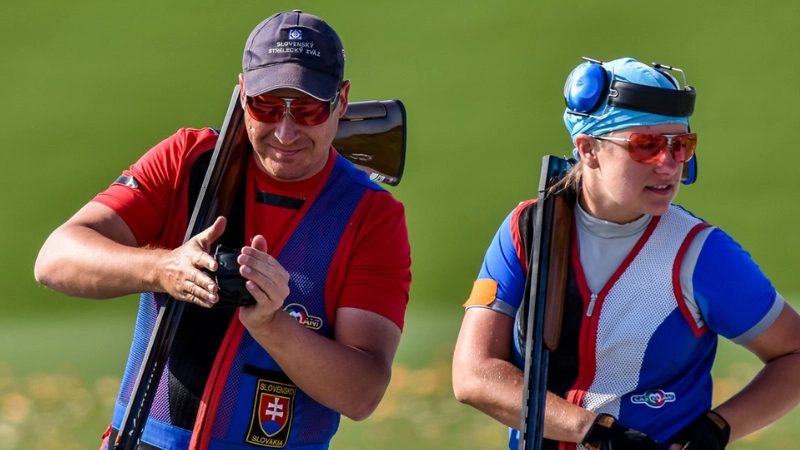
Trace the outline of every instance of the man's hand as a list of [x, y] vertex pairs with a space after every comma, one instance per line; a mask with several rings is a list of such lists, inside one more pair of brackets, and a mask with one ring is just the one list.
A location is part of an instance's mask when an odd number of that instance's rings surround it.
[[730, 434], [730, 427], [726, 420], [714, 411], [710, 410], [705, 412], [676, 434], [672, 439], [673, 445], [671, 449], [679, 445], [681, 450], [724, 450], [729, 440]]
[[179, 300], [211, 308], [219, 299], [217, 292], [218, 288], [212, 279], [201, 270], [206, 269], [213, 272], [217, 270], [217, 262], [211, 254], [213, 250], [211, 245], [220, 238], [226, 226], [226, 218], [218, 217], [210, 227], [186, 241], [183, 245], [164, 255], [161, 259], [158, 266], [158, 281], [163, 290], [175, 298]]
[[590, 450], [662, 450], [662, 447], [647, 435], [638, 431], [630, 429], [617, 423], [616, 418], [607, 414], [599, 414], [584, 438], [582, 444]]
[[239, 313], [240, 320], [247, 329], [266, 327], [275, 316], [276, 312], [282, 308], [284, 301], [289, 294], [289, 274], [277, 260], [267, 253], [267, 243], [263, 236], [258, 235], [253, 238], [251, 246], [242, 248], [242, 255], [239, 256], [238, 261], [241, 265], [240, 272], [242, 276], [248, 280], [245, 285], [256, 301], [256, 304], [240, 308]]

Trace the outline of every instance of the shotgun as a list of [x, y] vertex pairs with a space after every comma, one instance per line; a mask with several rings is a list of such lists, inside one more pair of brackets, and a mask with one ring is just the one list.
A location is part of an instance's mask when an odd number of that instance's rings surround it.
[[[351, 102], [340, 123], [333, 145], [340, 154], [368, 173], [372, 180], [392, 186], [398, 185], [403, 175], [406, 146], [406, 115], [404, 105], [398, 100]], [[185, 234], [184, 242], [212, 225], [217, 216], [227, 216], [233, 205], [236, 191], [243, 178], [252, 149], [244, 126], [244, 111], [241, 105], [239, 84], [234, 89], [228, 109]], [[186, 303], [168, 296], [159, 311], [120, 429], [113, 442], [113, 450], [137, 450], [153, 401], [155, 392], [167, 361]]]
[[533, 221], [533, 236], [521, 314], [524, 319], [524, 383], [519, 445], [519, 450], [541, 450], [543, 437], [545, 400], [547, 392], [547, 377], [549, 352], [555, 351], [559, 342], [569, 260], [573, 196], [569, 190], [556, 185], [564, 178], [573, 163], [569, 160], [552, 156], [544, 156], [539, 183], [537, 204]]

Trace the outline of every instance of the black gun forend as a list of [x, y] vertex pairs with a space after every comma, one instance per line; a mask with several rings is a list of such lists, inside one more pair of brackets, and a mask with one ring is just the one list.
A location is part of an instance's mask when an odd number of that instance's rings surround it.
[[215, 282], [219, 289], [218, 293], [220, 298], [219, 302], [213, 308], [221, 308], [247, 306], [255, 304], [255, 300], [245, 286], [247, 280], [239, 273], [240, 265], [236, 259], [241, 253], [241, 249], [231, 249], [218, 244], [214, 255], [215, 259], [218, 263], [218, 267], [215, 273], [203, 268], [203, 272], [210, 276]]

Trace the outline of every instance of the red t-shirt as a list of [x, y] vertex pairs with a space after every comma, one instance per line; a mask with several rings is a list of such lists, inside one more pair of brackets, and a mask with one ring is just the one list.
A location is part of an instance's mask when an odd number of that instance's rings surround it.
[[[403, 205], [388, 192], [367, 190], [344, 231], [330, 267], [325, 289], [330, 323], [334, 323], [336, 308], [351, 307], [372, 311], [390, 319], [402, 329], [410, 284], [410, 249]], [[92, 199], [113, 209], [129, 226], [141, 247], [176, 248], [183, 243], [188, 225], [188, 182], [191, 169], [198, 156], [214, 147], [218, 136], [212, 129], [182, 129], [150, 150], [122, 175], [136, 179], [136, 185], [115, 183]], [[255, 195], [247, 195], [245, 235], [248, 244], [255, 234], [265, 236], [270, 251], [286, 239], [283, 235], [298, 210], [255, 202]], [[338, 155], [332, 148], [327, 163], [322, 171], [309, 179], [297, 182], [284, 182], [274, 179], [260, 169], [253, 158], [248, 165], [247, 185], [267, 193], [313, 201], [327, 179]]]

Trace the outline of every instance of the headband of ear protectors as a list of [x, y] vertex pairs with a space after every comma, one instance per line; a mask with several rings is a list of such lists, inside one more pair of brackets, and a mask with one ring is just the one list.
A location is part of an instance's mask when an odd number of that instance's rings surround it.
[[[626, 81], [615, 74], [614, 62], [607, 64], [602, 61], [584, 57], [585, 62], [574, 69], [568, 77], [564, 87], [564, 96], [567, 108], [566, 114], [602, 120], [610, 107], [664, 116], [665, 122], [669, 117], [680, 118], [688, 118], [693, 113], [696, 96], [696, 90], [687, 84], [682, 70], [671, 66], [657, 63], [651, 64], [656, 73], [662, 75], [667, 82], [653, 79], [652, 82], [667, 86], [661, 87], [653, 86]], [[681, 182], [687, 185], [695, 182], [697, 178], [697, 154], [691, 160], [684, 164]], [[684, 85], [683, 90], [676, 79], [663, 69], [677, 71], [683, 73]], [[629, 61], [640, 64], [634, 60]]]

